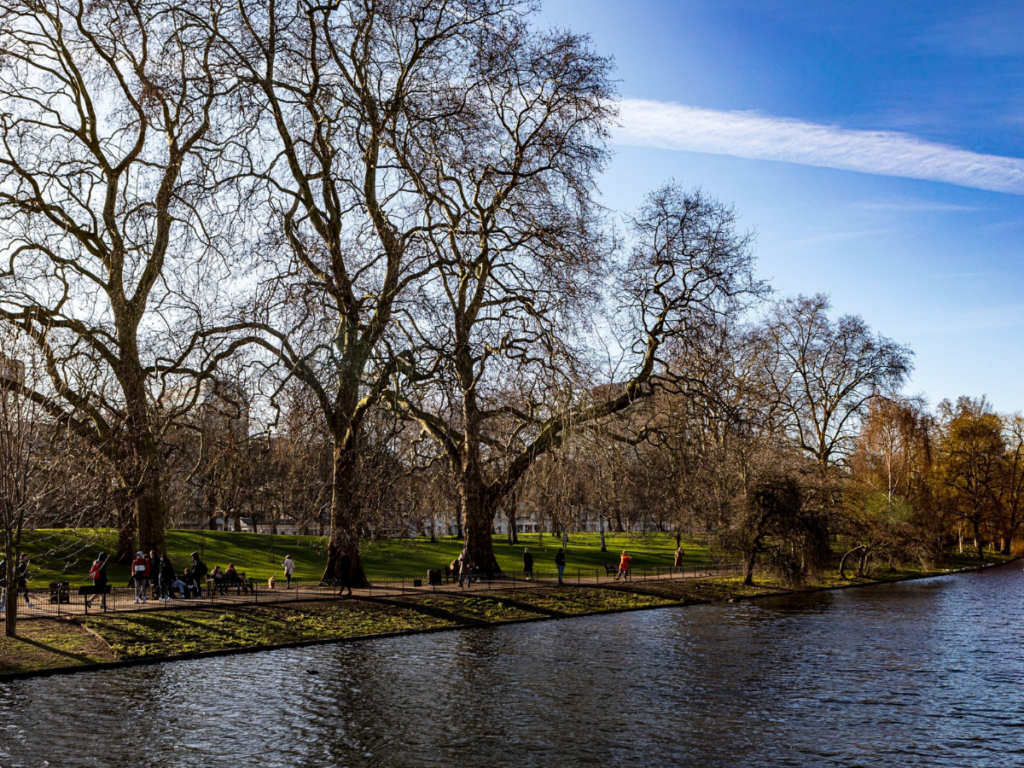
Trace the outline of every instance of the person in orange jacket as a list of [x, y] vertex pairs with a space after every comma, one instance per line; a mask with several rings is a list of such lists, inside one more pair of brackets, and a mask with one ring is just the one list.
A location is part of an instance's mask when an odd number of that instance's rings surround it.
[[625, 549], [622, 553], [620, 558], [619, 569], [615, 576], [614, 581], [618, 581], [621, 576], [626, 581], [629, 577], [629, 570], [632, 557], [628, 555]]

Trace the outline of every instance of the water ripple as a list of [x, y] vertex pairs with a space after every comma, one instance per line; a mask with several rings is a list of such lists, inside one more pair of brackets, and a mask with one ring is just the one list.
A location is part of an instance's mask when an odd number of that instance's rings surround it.
[[959, 577], [742, 603], [613, 615], [182, 662], [0, 685], [0, 764], [3, 768], [161, 765], [212, 766], [540, 766], [683, 764], [765, 766], [1005, 766], [1023, 763], [1024, 661], [1018, 626], [1024, 607], [1024, 575], [1009, 567]]

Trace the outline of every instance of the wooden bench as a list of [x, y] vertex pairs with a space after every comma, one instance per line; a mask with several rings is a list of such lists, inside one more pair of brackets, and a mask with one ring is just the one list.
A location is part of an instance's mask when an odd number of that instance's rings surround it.
[[617, 574], [618, 570], [618, 563], [612, 562], [607, 562], [603, 564], [607, 575], [613, 575]]
[[252, 593], [254, 589], [253, 580], [246, 578], [245, 572], [238, 572], [238, 576], [237, 580], [229, 581], [225, 579], [216, 581], [208, 576], [206, 580], [208, 593], [210, 595], [217, 594], [226, 595], [228, 589], [234, 589], [237, 595]]
[[90, 604], [89, 596], [102, 595], [110, 595], [112, 587], [108, 584], [104, 586], [84, 585], [79, 587], [78, 592], [79, 596], [85, 596], [86, 598], [84, 602], [85, 612], [88, 615]]

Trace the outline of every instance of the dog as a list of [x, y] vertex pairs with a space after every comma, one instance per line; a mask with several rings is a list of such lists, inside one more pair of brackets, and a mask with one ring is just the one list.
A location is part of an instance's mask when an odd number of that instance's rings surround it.
[[275, 579], [273, 576], [269, 577], [267, 581], [268, 587], [269, 589], [273, 590], [275, 586]]

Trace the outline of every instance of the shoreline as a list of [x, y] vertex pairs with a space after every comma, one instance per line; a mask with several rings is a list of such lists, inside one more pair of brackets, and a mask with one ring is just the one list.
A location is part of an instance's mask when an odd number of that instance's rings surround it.
[[[539, 588], [532, 594], [502, 592], [458, 594], [449, 597], [448, 602], [475, 607], [479, 604], [529, 606], [533, 597], [598, 596], [615, 601], [647, 600], [639, 605], [615, 605], [606, 608], [586, 607], [567, 613], [559, 613], [534, 607], [540, 614], [496, 619], [464, 615], [440, 626], [421, 626], [395, 630], [225, 647], [211, 650], [173, 653], [157, 653], [90, 663], [58, 665], [0, 673], [0, 684], [34, 678], [118, 669], [138, 666], [352, 642], [446, 632], [488, 626], [518, 624], [724, 602], [728, 603], [879, 585], [972, 573], [1018, 562], [1020, 557], [1007, 560], [944, 571], [903, 575], [893, 578], [869, 578], [853, 582], [809, 586], [805, 588], [780, 588], [763, 582], [754, 586], [752, 594], [724, 594], [703, 598], [699, 595], [707, 586], [724, 592], [749, 590], [732, 579], [722, 577], [669, 582], [663, 584], [638, 582], [625, 586]], [[297, 613], [301, 616], [329, 613], [356, 614], [369, 608], [386, 611], [397, 609], [410, 613], [432, 613], [425, 608], [433, 603], [429, 598], [394, 600], [376, 598], [367, 600], [315, 601], [263, 608], [268, 614]], [[108, 639], [87, 622], [63, 619], [50, 621], [64, 629], [70, 624], [103, 643], [116, 655]], [[195, 613], [252, 616], [257, 612], [242, 605], [237, 608], [200, 608]], [[94, 619], [97, 624], [110, 623], [111, 614]], [[32, 646], [42, 645], [31, 640], [26, 640]], [[55, 650], [60, 655], [75, 655]], [[174, 618], [161, 616], [156, 619]]]

